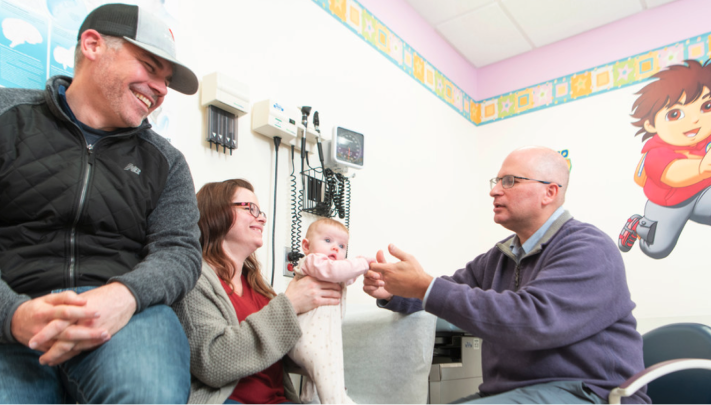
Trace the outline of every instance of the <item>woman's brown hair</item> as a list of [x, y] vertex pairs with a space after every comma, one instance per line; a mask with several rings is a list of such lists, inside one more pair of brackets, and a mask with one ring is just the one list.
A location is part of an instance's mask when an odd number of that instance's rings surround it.
[[[200, 241], [202, 248], [203, 259], [214, 269], [219, 278], [229, 285], [233, 289], [232, 279], [236, 272], [235, 264], [226, 255], [223, 248], [223, 243], [228, 232], [231, 228], [235, 219], [235, 211], [231, 203], [234, 195], [239, 188], [244, 188], [254, 193], [254, 188], [248, 181], [240, 179], [230, 179], [225, 181], [205, 184], [197, 193], [197, 199], [200, 216], [198, 224], [201, 232]], [[275, 293], [262, 277], [259, 263], [254, 252], [244, 262], [242, 270], [249, 286], [255, 291], [270, 299], [276, 296]]]

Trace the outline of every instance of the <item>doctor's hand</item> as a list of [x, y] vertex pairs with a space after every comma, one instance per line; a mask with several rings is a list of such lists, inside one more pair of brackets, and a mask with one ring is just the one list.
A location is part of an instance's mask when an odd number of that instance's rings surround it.
[[389, 301], [394, 295], [390, 293], [384, 288], [384, 282], [382, 279], [381, 274], [372, 270], [372, 265], [375, 263], [387, 263], [385, 259], [382, 251], [377, 251], [376, 260], [369, 262], [371, 269], [365, 273], [363, 282], [364, 284], [363, 291], [377, 299], [384, 299]]
[[341, 296], [341, 286], [336, 283], [321, 281], [309, 276], [306, 276], [297, 280], [296, 278], [290, 282], [284, 294], [289, 299], [297, 314], [301, 314], [309, 311], [322, 305], [339, 305]]
[[383, 299], [388, 301], [393, 298], [393, 294], [389, 293], [384, 287], [384, 283], [381, 278], [381, 274], [371, 270], [369, 270], [364, 276], [363, 285], [363, 291], [369, 295], [377, 299]]
[[392, 294], [407, 298], [416, 298], [423, 299], [433, 277], [425, 273], [418, 261], [411, 255], [390, 244], [388, 247], [389, 253], [400, 260], [400, 262], [394, 263], [386, 263], [380, 260], [383, 256], [382, 252], [378, 252], [378, 263], [371, 264], [371, 271], [379, 273], [385, 289]]

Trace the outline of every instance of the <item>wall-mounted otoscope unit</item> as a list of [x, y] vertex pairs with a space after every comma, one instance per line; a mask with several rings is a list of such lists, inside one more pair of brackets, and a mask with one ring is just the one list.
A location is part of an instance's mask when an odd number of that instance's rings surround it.
[[[318, 216], [331, 217], [337, 217], [344, 220], [346, 227], [350, 227], [350, 179], [347, 175], [349, 169], [362, 169], [364, 164], [364, 138], [363, 134], [336, 125], [333, 129], [332, 139], [321, 141], [319, 128], [317, 131], [319, 135], [317, 145], [321, 167], [310, 168], [302, 173], [306, 176], [307, 191], [302, 210]], [[319, 120], [318, 113], [316, 111], [313, 121], [316, 127]]]
[[[336, 217], [343, 219], [346, 227], [350, 227], [350, 200], [351, 190], [350, 179], [347, 175], [349, 169], [362, 169], [364, 164], [364, 134], [339, 126], [334, 127], [331, 139], [325, 139], [321, 133], [319, 112], [308, 106], [289, 107], [271, 98], [254, 104], [252, 114], [252, 130], [265, 136], [274, 138], [275, 152], [278, 157], [278, 148], [282, 141], [289, 145], [291, 152], [290, 195], [290, 207], [292, 220], [289, 246], [286, 250], [286, 265], [283, 275], [293, 277], [293, 267], [303, 255], [300, 251], [301, 245], [302, 213], [325, 217]], [[318, 161], [312, 166], [309, 157], [313, 150], [314, 145], [318, 154]], [[272, 269], [272, 281], [275, 273]]]
[[256, 132], [268, 137], [279, 138], [284, 142], [288, 144], [292, 143], [296, 138], [298, 133], [297, 128], [298, 110], [296, 108], [287, 106], [274, 99], [267, 99], [254, 104], [252, 115], [252, 129]]
[[219, 72], [215, 72], [204, 77], [201, 86], [201, 105], [207, 107], [207, 139], [211, 148], [214, 143], [218, 152], [221, 145], [224, 153], [228, 148], [232, 156], [232, 150], [237, 148], [237, 127], [236, 122], [237, 118], [249, 112], [249, 87]]

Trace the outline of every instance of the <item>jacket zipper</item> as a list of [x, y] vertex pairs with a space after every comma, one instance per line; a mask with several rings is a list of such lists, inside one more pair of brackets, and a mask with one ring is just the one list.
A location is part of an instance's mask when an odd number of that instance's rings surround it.
[[75, 287], [75, 276], [77, 258], [76, 237], [76, 228], [83, 211], [86, 202], [86, 198], [94, 161], [93, 145], [87, 145], [87, 149], [88, 159], [83, 178], [83, 183], [77, 210], [70, 232], [70, 246], [69, 269], [69, 288]]
[[516, 264], [515, 268], [514, 277], [514, 291], [517, 291], [519, 287], [520, 281], [520, 260], [523, 258], [519, 258], [508, 252], [503, 250], [501, 247], [498, 247], [501, 252], [506, 256], [513, 260]]

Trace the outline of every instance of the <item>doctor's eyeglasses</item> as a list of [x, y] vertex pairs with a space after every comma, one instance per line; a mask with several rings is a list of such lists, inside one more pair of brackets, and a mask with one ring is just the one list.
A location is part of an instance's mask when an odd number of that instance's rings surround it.
[[527, 180], [539, 182], [545, 184], [555, 184], [562, 189], [563, 186], [557, 183], [553, 182], [534, 179], [519, 176], [509, 175], [504, 175], [506, 176], [492, 178], [490, 181], [490, 189], [492, 190], [500, 180], [503, 188], [508, 189], [513, 187], [515, 183], [515, 179], [523, 180]]
[[260, 214], [264, 216], [265, 220], [267, 219], [267, 214], [260, 210], [260, 209], [255, 203], [249, 202], [233, 202], [232, 205], [241, 206], [249, 206], [249, 208], [250, 214], [256, 218], [259, 218]]

